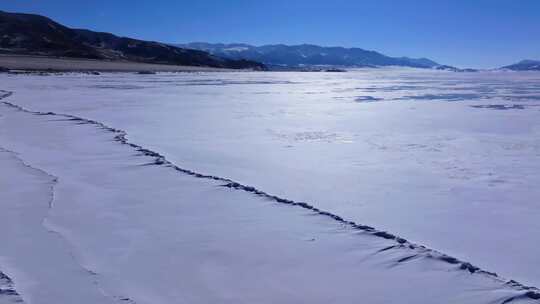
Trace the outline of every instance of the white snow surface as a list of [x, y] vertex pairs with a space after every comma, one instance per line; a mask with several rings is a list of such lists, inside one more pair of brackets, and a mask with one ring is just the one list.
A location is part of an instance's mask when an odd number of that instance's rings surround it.
[[[31, 303], [62, 303], [78, 296], [77, 303], [302, 303], [493, 303], [535, 301], [505, 281], [512, 278], [526, 285], [540, 286], [540, 200], [540, 106], [540, 74], [499, 72], [465, 74], [404, 69], [384, 69], [331, 73], [210, 73], [139, 75], [126, 74], [41, 76], [0, 75], [0, 89], [15, 93], [3, 100], [31, 111], [63, 113], [96, 121], [92, 123], [58, 115], [35, 115], [5, 104], [0, 106], [1, 228], [10, 247], [0, 248], [0, 270], [11, 278], [24, 301]], [[223, 187], [224, 181], [197, 177], [174, 169], [171, 164], [196, 172], [229, 179], [296, 202], [303, 202], [358, 224], [369, 225], [438, 251], [406, 247], [302, 207], [289, 205], [245, 191]], [[99, 124], [126, 131], [128, 141], [162, 154], [170, 163], [154, 165], [156, 159], [114, 139], [117, 134]], [[472, 273], [435, 257], [446, 254], [499, 274], [498, 278], [483, 272]]]

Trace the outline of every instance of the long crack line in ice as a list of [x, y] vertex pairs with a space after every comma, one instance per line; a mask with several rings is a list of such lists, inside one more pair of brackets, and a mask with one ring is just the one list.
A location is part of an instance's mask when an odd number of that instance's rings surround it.
[[[49, 232], [57, 234], [61, 238], [63, 239], [63, 236], [59, 232], [55, 231], [48, 227], [45, 223], [49, 213], [52, 208], [53, 203], [54, 199], [54, 190], [55, 186], [58, 182], [58, 177], [55, 176], [39, 168], [30, 165], [18, 156], [18, 153], [8, 149], [0, 147], [0, 152], [8, 153], [14, 158], [21, 164], [25, 167], [38, 172], [43, 175], [47, 176], [49, 180], [49, 188], [50, 198], [48, 202], [48, 211], [46, 216], [42, 220], [41, 225]], [[4, 95], [0, 95], [0, 100], [6, 96]], [[74, 255], [70, 252], [71, 256], [75, 259]], [[15, 291], [16, 294], [23, 297]], [[12, 285], [16, 285], [11, 281]]]
[[[50, 198], [48, 202], [48, 209], [47, 213], [42, 220], [41, 224], [47, 231], [56, 235], [67, 244], [70, 244], [69, 240], [59, 231], [53, 227], [52, 223], [48, 222], [48, 219], [54, 206], [55, 194], [55, 188], [59, 181], [59, 177], [56, 176], [40, 168], [31, 165], [19, 157], [19, 153], [2, 147], [0, 145], [0, 152], [6, 152], [10, 154], [25, 167], [35, 170], [48, 177], [50, 181], [50, 189], [49, 187]], [[21, 295], [14, 289], [15, 284], [12, 279], [0, 271], [0, 280], [4, 279], [7, 283], [8, 288], [4, 289], [0, 288], [0, 295], [4, 294], [15, 295], [21, 297], [21, 302], [24, 302]], [[83, 265], [76, 256], [73, 251], [69, 250], [68, 253], [76, 264], [87, 273], [92, 276], [97, 276], [98, 274], [94, 271]], [[117, 298], [124, 302], [135, 303], [134, 301], [126, 297], [111, 296], [99, 286], [99, 282], [96, 278], [93, 282], [99, 289], [102, 295], [115, 299]], [[10, 96], [14, 93], [0, 90], [0, 100], [1, 100]], [[14, 106], [5, 102], [3, 103], [12, 107]], [[24, 111], [27, 112], [31, 111]]]
[[[11, 278], [6, 274], [1, 271], [0, 272], [0, 296], [6, 296], [15, 298], [18, 302], [24, 303], [24, 299], [23, 301], [22, 295], [20, 295], [16, 289], [15, 284]], [[11, 95], [11, 92], [8, 92], [0, 91], [0, 100], [7, 97]], [[0, 152], [6, 152], [10, 153], [11, 152], [7, 150], [0, 147]]]
[[[485, 270], [470, 263], [448, 255], [422, 245], [414, 243], [403, 238], [382, 230], [378, 230], [371, 226], [359, 224], [353, 221], [349, 221], [335, 214], [317, 208], [312, 204], [305, 202], [298, 202], [267, 193], [254, 187], [236, 182], [228, 178], [199, 173], [188, 169], [182, 168], [176, 165], [157, 152], [147, 149], [140, 145], [132, 143], [128, 141], [126, 131], [108, 126], [103, 123], [94, 120], [82, 118], [74, 115], [51, 112], [32, 111], [20, 106], [6, 101], [2, 101], [5, 105], [30, 114], [63, 117], [70, 121], [82, 124], [90, 124], [111, 132], [115, 134], [114, 140], [122, 144], [127, 145], [146, 156], [154, 157], [153, 164], [172, 168], [177, 171], [198, 178], [224, 182], [222, 186], [233, 189], [248, 192], [263, 198], [269, 199], [279, 203], [300, 207], [311, 211], [317, 214], [331, 218], [344, 225], [376, 237], [383, 238], [388, 240], [395, 241], [395, 245], [385, 248], [379, 251], [384, 251], [394, 249], [402, 249], [415, 251], [417, 255], [458, 266], [460, 270], [467, 271], [472, 274], [479, 274], [495, 280], [516, 290], [522, 291], [522, 293], [504, 300], [501, 304], [505, 304], [526, 298], [536, 300], [540, 300], [540, 289], [532, 286], [527, 286], [514, 280], [507, 280], [500, 276], [496, 273]], [[4, 92], [4, 96], [0, 95], [0, 99], [11, 96], [13, 92], [1, 91], [0, 92]], [[406, 259], [396, 262], [403, 263], [411, 259]]]
[[[0, 146], [0, 152], [5, 152], [11, 155], [24, 166], [35, 171], [37, 171], [49, 178], [50, 182], [49, 192], [50, 194], [50, 198], [48, 202], [48, 211], [46, 216], [42, 220], [41, 225], [50, 233], [54, 234], [67, 244], [70, 244], [69, 240], [64, 237], [61, 232], [55, 229], [51, 223], [48, 223], [49, 216], [54, 206], [55, 194], [55, 187], [59, 182], [59, 178], [44, 170], [28, 164], [28, 163], [18, 156], [17, 152], [4, 148]], [[12, 295], [21, 297], [21, 302], [23, 302], [24, 297], [16, 291], [15, 285], [16, 285], [10, 277], [1, 272], [0, 273], [0, 295]], [[103, 296], [119, 300], [126, 304], [128, 302], [134, 304], [135, 302], [126, 297], [112, 296], [99, 286], [99, 282], [96, 278], [93, 282]], [[98, 276], [98, 273], [81, 264], [72, 250], [67, 251], [75, 263], [87, 273], [92, 276]], [[2, 287], [1, 280], [6, 281], [5, 285], [8, 287]]]
[[[29, 164], [21, 158], [17, 152], [1, 147], [0, 148], [0, 152], [8, 153], [20, 163], [24, 166], [45, 176], [49, 179], [49, 191], [50, 198], [48, 202], [47, 209], [47, 213], [41, 221], [41, 225], [45, 228], [47, 232], [55, 234], [67, 244], [71, 243], [61, 234], [61, 233], [53, 228], [47, 221], [53, 207], [55, 196], [55, 186], [59, 183], [59, 178], [48, 172], [42, 169], [36, 167]], [[69, 249], [69, 254], [76, 264], [82, 268], [86, 272], [91, 275], [97, 275], [96, 273], [90, 270], [77, 261], [78, 260], [73, 252]], [[15, 286], [15, 283], [8, 277], [4, 275], [8, 280], [11, 286]], [[19, 296], [22, 298], [24, 297], [18, 293], [14, 287], [12, 290], [14, 294]], [[2, 279], [2, 274], [0, 271], [0, 279]], [[0, 296], [2, 293], [2, 289], [0, 289]], [[0, 99], [2, 99], [3, 95], [0, 95]], [[98, 283], [95, 279], [94, 283], [97, 284]], [[101, 289], [103, 295], [104, 293]]]

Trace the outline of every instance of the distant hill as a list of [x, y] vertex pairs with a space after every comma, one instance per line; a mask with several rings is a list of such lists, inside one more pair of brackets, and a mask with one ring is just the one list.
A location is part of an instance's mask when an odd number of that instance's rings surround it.
[[0, 11], [0, 53], [51, 56], [111, 60], [194, 66], [203, 66], [223, 68], [238, 68], [265, 69], [264, 65], [250, 60], [221, 58], [199, 50], [185, 49], [161, 43], [116, 36], [109, 33], [104, 33], [81, 29], [71, 29], [43, 16], [30, 14], [11, 13]]
[[540, 71], [540, 61], [538, 60], [523, 60], [519, 62], [518, 63], [503, 67], [503, 69], [507, 69], [517, 71]]
[[323, 65], [330, 66], [359, 67], [392, 66], [400, 66], [422, 68], [429, 68], [444, 67], [455, 68], [448, 66], [443, 66], [429, 59], [424, 58], [390, 57], [374, 51], [365, 50], [360, 48], [328, 47], [307, 44], [297, 45], [286, 45], [280, 44], [274, 45], [254, 46], [246, 44], [219, 44], [202, 43], [177, 44], [181, 47], [205, 51], [217, 56], [232, 59], [244, 59], [258, 61], [270, 66], [285, 66], [290, 67], [313, 66]]

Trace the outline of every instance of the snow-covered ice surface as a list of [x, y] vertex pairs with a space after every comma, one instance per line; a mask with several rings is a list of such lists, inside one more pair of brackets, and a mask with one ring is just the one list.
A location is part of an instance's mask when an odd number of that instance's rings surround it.
[[[39, 169], [33, 168], [18, 159], [15, 153], [0, 149], [0, 164], [3, 172], [0, 176], [0, 183], [1, 187], [0, 198], [1, 209], [0, 218], [0, 230], [2, 234], [2, 247], [0, 251], [0, 268], [11, 275], [5, 278], [6, 286], [3, 293], [0, 282], [0, 303], [3, 303], [2, 294], [8, 295], [10, 300], [20, 299], [19, 294], [29, 303], [77, 303], [81, 297], [96, 303], [107, 303], [107, 299], [97, 288], [93, 288], [94, 281], [89, 270], [86, 270], [76, 263], [76, 258], [69, 248], [69, 244], [49, 226], [46, 217], [53, 200], [53, 188], [56, 178]], [[44, 287], [43, 282], [52, 282]]]
[[[0, 140], [3, 181], [17, 175], [37, 206], [29, 219], [2, 215], [0, 232], [20, 224], [29, 236], [51, 231], [48, 241], [26, 244], [13, 234], [13, 249], [0, 248], [0, 269], [12, 279], [17, 291], [34, 303], [66, 295], [61, 288], [88, 293], [88, 303], [97, 303], [91, 297], [104, 297], [109, 301], [148, 303], [274, 303], [278, 302], [351, 303], [492, 303], [531, 301], [539, 294], [505, 282], [512, 278], [526, 285], [540, 285], [539, 205], [540, 157], [540, 73], [480, 73], [466, 74], [383, 69], [340, 73], [229, 73], [140, 75], [114, 74], [98, 76], [0, 76], [0, 89], [15, 92], [4, 101], [34, 111], [62, 113], [90, 119], [95, 123], [55, 114], [35, 115], [5, 104], [0, 107]], [[17, 213], [30, 205], [12, 203], [18, 194], [2, 190], [2, 208]], [[13, 254], [27, 250], [53, 257], [48, 264], [34, 268], [31, 255]], [[500, 274], [496, 277], [462, 261], [468, 261], [484, 270]], [[53, 186], [54, 204], [47, 208]], [[128, 132], [104, 129], [102, 124]], [[406, 242], [380, 230], [411, 240]], [[62, 267], [46, 268], [66, 260]], [[123, 144], [126, 139], [141, 146]], [[44, 299], [38, 292], [50, 291]]]

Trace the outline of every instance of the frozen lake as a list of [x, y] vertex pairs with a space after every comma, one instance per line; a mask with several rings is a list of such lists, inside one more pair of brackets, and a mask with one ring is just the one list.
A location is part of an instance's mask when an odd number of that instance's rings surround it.
[[[368, 225], [475, 265], [485, 270], [527, 285], [540, 286], [540, 182], [540, 73], [483, 72], [479, 73], [432, 72], [409, 69], [368, 69], [343, 73], [197, 73], [142, 75], [125, 74], [40, 76], [0, 75], [0, 89], [13, 92], [5, 101], [35, 111], [72, 115], [95, 121], [126, 132], [127, 141], [159, 153], [180, 168], [237, 182], [294, 202], [303, 202], [357, 224]], [[66, 199], [88, 192], [88, 200], [96, 195], [114, 204], [117, 189], [143, 196], [131, 200], [150, 200], [157, 196], [137, 193], [151, 187], [162, 203], [180, 194], [188, 201], [205, 201], [220, 212], [209, 217], [218, 221], [221, 217], [252, 222], [254, 231], [246, 232], [235, 246], [252, 247], [258, 232], [268, 240], [291, 229], [303, 240], [311, 240], [310, 229], [322, 229], [313, 235], [329, 238], [336, 251], [328, 251], [324, 244], [318, 245], [312, 261], [324, 266], [324, 257], [350, 251], [350, 234], [340, 233], [332, 240], [332, 224], [304, 218], [297, 222], [298, 212], [264, 205], [258, 208], [235, 204], [234, 200], [249, 200], [211, 189], [193, 193], [184, 181], [160, 172], [136, 173], [108, 167], [108, 163], [120, 164], [133, 155], [83, 125], [61, 122], [4, 107], [1, 113], [0, 147], [20, 153], [20, 158], [59, 178], [60, 204], [71, 210], [52, 214], [51, 223], [76, 248], [88, 267], [105, 270], [103, 285], [113, 290], [123, 290], [142, 303], [166, 303], [179, 298], [172, 285], [146, 286], [157, 294], [134, 292], [145, 285], [144, 280], [128, 287], [122, 281], [123, 276], [131, 277], [133, 264], [107, 261], [108, 254], [95, 249], [106, 245], [110, 257], [133, 246], [133, 263], [144, 264], [146, 253], [157, 259], [166, 259], [162, 252], [124, 239], [158, 237], [162, 245], [172, 241], [165, 227], [176, 227], [175, 218], [161, 218], [166, 224], [146, 223], [143, 214], [157, 212], [152, 208], [108, 210], [108, 205], [101, 206], [102, 214], [83, 201], [71, 206]], [[184, 295], [187, 302], [200, 302], [197, 292], [206, 293], [201, 287], [216, 283], [206, 277], [185, 286], [194, 294]], [[309, 255], [309, 248], [274, 239], [271, 248], [289, 247], [283, 256], [294, 256], [295, 249]], [[222, 228], [211, 226], [202, 231], [185, 232], [185, 239], [198, 242], [197, 232], [207, 236]], [[106, 172], [124, 172], [127, 176], [106, 175], [110, 180], [89, 188], [85, 185]], [[451, 277], [453, 288], [469, 290], [467, 278]], [[232, 282], [230, 288], [212, 290], [210, 299], [220, 302], [226, 290], [236, 290]], [[109, 229], [118, 229], [120, 235], [99, 245], [98, 236], [106, 236]], [[318, 274], [316, 270], [299, 266], [295, 273], [282, 279], [300, 278], [300, 273]], [[128, 220], [137, 217], [154, 233], [140, 232], [137, 225]], [[404, 282], [405, 270], [388, 270], [397, 282]], [[351, 264], [326, 266], [347, 269], [356, 259], [347, 254], [343, 260]], [[264, 285], [260, 285], [249, 299], [259, 303]], [[95, 239], [86, 235], [98, 222], [103, 231], [96, 231]], [[236, 266], [241, 269], [257, 267], [261, 263], [254, 261]], [[258, 269], [263, 274], [281, 262], [277, 261]], [[168, 203], [163, 212], [184, 214]], [[181, 251], [181, 237], [168, 249]], [[417, 272], [425, 266], [417, 260], [411, 268]], [[72, 166], [86, 167], [89, 160], [95, 168], [73, 170]], [[185, 207], [202, 215], [205, 207]], [[287, 293], [278, 294], [277, 302], [287, 299]], [[188, 255], [196, 260], [201, 256], [194, 250]], [[367, 241], [370, 248], [386, 245]], [[213, 205], [223, 199], [229, 207]], [[54, 151], [61, 156], [49, 157], [46, 151]], [[61, 161], [70, 159], [72, 164], [69, 169]], [[83, 277], [75, 283], [86, 287]], [[228, 258], [236, 257], [238, 252], [229, 252]], [[191, 266], [172, 263], [180, 269]], [[342, 301], [354, 299], [345, 293]], [[325, 286], [328, 282], [317, 281], [317, 286]], [[194, 215], [184, 220], [199, 221]], [[129, 179], [132, 188], [122, 186]], [[347, 273], [345, 277], [356, 277], [357, 273]], [[158, 191], [162, 185], [168, 194]], [[496, 299], [481, 296], [487, 302]], [[375, 260], [369, 267], [383, 262]], [[410, 301], [423, 302], [411, 296]], [[383, 303], [390, 299], [375, 299]]]

